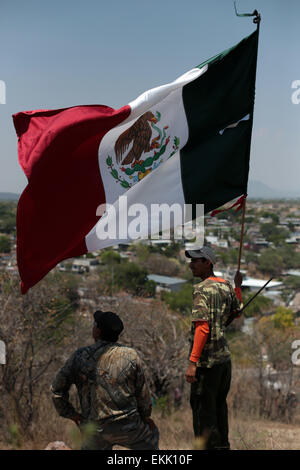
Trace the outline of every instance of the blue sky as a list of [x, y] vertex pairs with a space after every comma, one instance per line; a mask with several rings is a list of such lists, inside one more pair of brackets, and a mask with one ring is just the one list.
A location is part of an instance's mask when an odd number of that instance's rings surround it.
[[[13, 113], [24, 110], [58, 108], [80, 104], [103, 104], [118, 108], [126, 104], [147, 89], [171, 81], [194, 66], [235, 44], [254, 30], [255, 26], [250, 18], [236, 18], [232, 0], [138, 0], [84, 0], [53, 0], [49, 2], [45, 0], [1, 0], [0, 11], [0, 34], [1, 48], [0, 79], [6, 83], [6, 104], [0, 104], [0, 146], [1, 152], [0, 191], [21, 192], [28, 183], [17, 162], [17, 141], [11, 117]], [[292, 81], [300, 80], [299, 41], [300, 0], [237, 0], [238, 11], [246, 12], [258, 9], [262, 14], [256, 88], [256, 97], [250, 168], [250, 178], [259, 180], [277, 189], [299, 189], [300, 161], [300, 106], [292, 103]]]

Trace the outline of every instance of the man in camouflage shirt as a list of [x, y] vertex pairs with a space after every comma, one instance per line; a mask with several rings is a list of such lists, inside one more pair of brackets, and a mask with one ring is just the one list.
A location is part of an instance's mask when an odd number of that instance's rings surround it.
[[213, 268], [215, 261], [215, 255], [209, 247], [205, 246], [198, 250], [185, 251], [186, 256], [191, 259], [190, 267], [194, 277], [200, 277], [202, 281], [194, 285], [193, 298], [191, 337], [191, 346], [189, 358], [189, 363], [186, 373], [186, 379], [191, 385], [190, 403], [193, 411], [193, 424], [195, 437], [201, 437], [205, 439], [207, 449], [230, 449], [228, 438], [228, 414], [226, 398], [230, 388], [231, 376], [231, 360], [230, 353], [225, 336], [225, 324], [229, 316], [240, 309], [242, 276], [238, 271], [235, 276], [235, 291], [229, 282], [214, 275]]
[[[94, 315], [93, 337], [96, 342], [92, 345], [81, 348], [74, 352], [56, 376], [51, 387], [54, 405], [60, 416], [71, 419], [84, 431], [82, 435], [86, 438], [81, 449], [90, 450], [111, 450], [113, 445], [119, 445], [137, 450], [148, 449], [158, 449], [158, 431], [154, 423], [150, 418], [152, 406], [151, 395], [145, 376], [140, 358], [134, 349], [117, 343], [118, 338], [123, 329], [123, 324], [120, 318], [114, 313], [97, 311]], [[69, 400], [69, 390], [73, 383], [76, 386], [81, 406], [81, 415], [76, 411]]]

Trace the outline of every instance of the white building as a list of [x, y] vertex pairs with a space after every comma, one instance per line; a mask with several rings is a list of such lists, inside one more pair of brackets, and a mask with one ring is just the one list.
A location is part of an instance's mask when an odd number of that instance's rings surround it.
[[[252, 278], [248, 278], [244, 279], [242, 284], [242, 288], [249, 288], [250, 291], [256, 291], [258, 290], [266, 284], [267, 280], [264, 280]], [[271, 291], [283, 285], [283, 283], [279, 281], [270, 281], [268, 285], [266, 286], [265, 290], [266, 292]]]
[[94, 271], [96, 270], [98, 265], [99, 265], [99, 261], [97, 259], [89, 258], [85, 258], [83, 259], [75, 259], [72, 264], [72, 272], [82, 273], [87, 272]]

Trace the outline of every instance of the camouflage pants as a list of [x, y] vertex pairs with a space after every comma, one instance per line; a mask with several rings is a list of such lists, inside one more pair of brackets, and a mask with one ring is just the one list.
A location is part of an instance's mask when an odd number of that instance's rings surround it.
[[204, 437], [206, 441], [206, 449], [229, 449], [230, 445], [228, 439], [228, 412], [226, 398], [230, 388], [231, 376], [231, 360], [214, 366], [211, 368], [202, 368], [198, 367], [196, 374], [197, 382], [191, 383], [191, 389], [190, 402], [193, 414], [193, 424], [195, 437]]
[[119, 445], [134, 450], [158, 450], [159, 436], [158, 428], [156, 428], [152, 431], [148, 425], [142, 421], [139, 415], [136, 415], [114, 421], [105, 425], [97, 425], [93, 434], [89, 436], [87, 440], [83, 444], [81, 448], [83, 450], [111, 450], [114, 445]]

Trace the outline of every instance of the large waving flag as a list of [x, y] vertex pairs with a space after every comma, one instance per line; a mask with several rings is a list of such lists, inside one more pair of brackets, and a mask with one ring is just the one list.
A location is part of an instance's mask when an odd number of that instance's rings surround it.
[[13, 117], [18, 139], [19, 162], [28, 179], [28, 184], [19, 201], [17, 216], [17, 258], [23, 293], [38, 282], [60, 261], [114, 244], [119, 240], [102, 240], [97, 237], [97, 229], [103, 220], [97, 211], [98, 206], [105, 203], [114, 204], [126, 193], [128, 206], [136, 202], [148, 205], [155, 203], [204, 204], [206, 213], [247, 192], [258, 39], [256, 31], [238, 44], [187, 72], [171, 83], [149, 90], [118, 111], [103, 105], [78, 106], [56, 110], [41, 110], [17, 113]]

